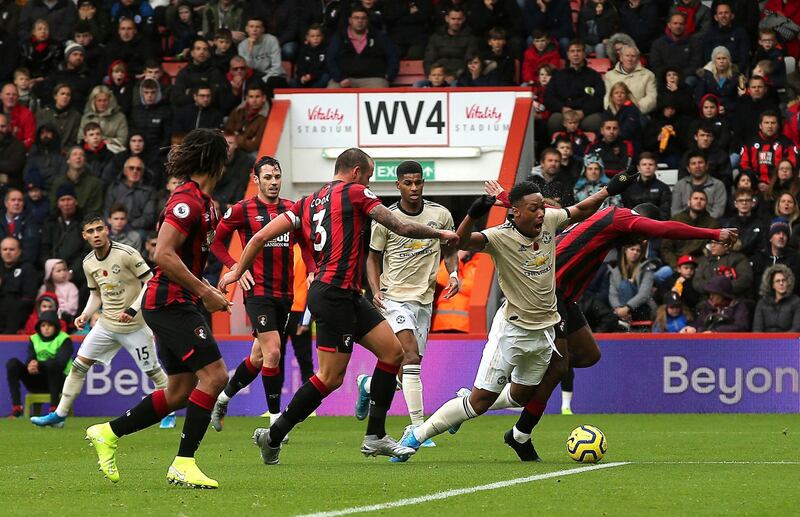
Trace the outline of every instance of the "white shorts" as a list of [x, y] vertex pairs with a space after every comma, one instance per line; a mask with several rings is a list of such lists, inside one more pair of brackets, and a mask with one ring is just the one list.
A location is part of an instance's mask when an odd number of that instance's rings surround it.
[[521, 328], [506, 320], [502, 310], [498, 310], [495, 315], [474, 383], [475, 387], [496, 393], [500, 393], [506, 383], [510, 380], [516, 384], [531, 386], [539, 384], [548, 368], [555, 345], [555, 331], [554, 327], [537, 330], [529, 330]]
[[428, 334], [430, 329], [432, 314], [432, 304], [422, 304], [412, 301], [396, 301], [384, 298], [384, 303], [385, 309], [383, 313], [395, 334], [403, 330], [410, 330], [414, 333], [418, 346], [419, 355], [423, 356], [425, 351]]
[[103, 326], [99, 319], [96, 324], [84, 339], [78, 351], [78, 355], [104, 364], [109, 365], [118, 352], [120, 347], [124, 347], [130, 354], [142, 372], [147, 372], [159, 367], [155, 346], [153, 332], [145, 325], [140, 329], [130, 333], [111, 332]]

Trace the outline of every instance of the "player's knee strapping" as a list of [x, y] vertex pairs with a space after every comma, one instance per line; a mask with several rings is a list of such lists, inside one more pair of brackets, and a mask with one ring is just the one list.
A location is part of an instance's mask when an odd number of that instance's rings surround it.
[[166, 374], [162, 368], [157, 367], [144, 373], [152, 380], [155, 385], [157, 389], [161, 390], [166, 389], [168, 379]]

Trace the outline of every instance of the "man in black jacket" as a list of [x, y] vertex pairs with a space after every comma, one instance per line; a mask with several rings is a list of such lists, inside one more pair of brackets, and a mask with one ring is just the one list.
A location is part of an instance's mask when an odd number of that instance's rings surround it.
[[656, 177], [657, 161], [656, 156], [649, 152], [644, 152], [639, 155], [638, 165], [639, 178], [627, 189], [622, 194], [623, 207], [631, 209], [640, 204], [651, 203], [659, 208], [661, 220], [669, 220], [671, 204], [671, 191], [669, 186]]
[[141, 84], [138, 94], [141, 100], [140, 104], [132, 108], [129, 124], [132, 132], [141, 134], [145, 141], [145, 161], [149, 162], [155, 159], [161, 149], [169, 146], [171, 133], [171, 108], [162, 97], [159, 83], [152, 79], [145, 79]]
[[368, 11], [360, 5], [352, 8], [347, 28], [336, 34], [329, 45], [326, 60], [331, 80], [328, 85], [329, 88], [387, 88], [399, 71], [399, 60], [397, 48], [384, 33], [373, 33], [368, 30]]
[[191, 92], [194, 87], [201, 85], [209, 85], [215, 98], [219, 93], [220, 87], [224, 80], [223, 74], [215, 65], [211, 57], [211, 49], [209, 44], [204, 38], [197, 38], [193, 41], [190, 53], [192, 61], [178, 73], [171, 94], [171, 102], [173, 106], [179, 107], [191, 104], [193, 100]]
[[383, 18], [387, 26], [389, 37], [398, 45], [400, 58], [410, 60], [419, 60], [423, 58], [430, 28], [430, 20], [432, 8], [431, 0], [398, 0], [384, 3]]
[[688, 175], [688, 167], [689, 157], [695, 154], [699, 151], [705, 154], [707, 165], [709, 175], [721, 181], [728, 187], [732, 186], [733, 182], [733, 178], [729, 154], [715, 143], [716, 138], [715, 127], [713, 123], [705, 121], [699, 125], [691, 136], [693, 139], [689, 146], [689, 150], [683, 155], [679, 163], [679, 169], [678, 178], [680, 179]]
[[17, 138], [12, 133], [9, 116], [0, 112], [0, 187], [9, 186], [22, 186], [22, 175], [25, 164], [25, 151], [24, 144]]
[[[764, 225], [764, 221], [753, 211], [755, 200], [755, 193], [749, 189], [737, 189], [734, 194], [734, 205], [737, 211], [736, 215], [721, 219], [720, 224], [724, 227], [737, 228], [739, 232], [739, 238], [741, 245], [740, 251], [748, 257], [752, 257], [767, 244], [767, 230]], [[760, 278], [756, 278], [756, 284], [760, 283]]]
[[551, 81], [546, 90], [544, 104], [551, 113], [547, 126], [550, 134], [563, 128], [563, 112], [568, 109], [576, 111], [581, 119], [580, 128], [586, 131], [598, 131], [602, 122], [603, 100], [605, 93], [605, 88], [603, 80], [597, 72], [586, 65], [585, 44], [577, 40], [572, 40], [569, 45], [567, 52], [568, 66], [555, 72]]
[[34, 265], [38, 263], [40, 248], [40, 241], [41, 229], [34, 216], [25, 211], [25, 199], [22, 191], [16, 188], [10, 188], [4, 196], [4, 208], [0, 213], [0, 239], [10, 236], [17, 238], [22, 244], [22, 256], [21, 260]]
[[41, 279], [32, 264], [22, 261], [22, 251], [20, 241], [12, 235], [0, 240], [0, 257], [2, 261], [0, 268], [0, 334], [15, 334], [24, 325], [25, 321], [33, 306]]
[[687, 15], [682, 12], [674, 12], [669, 17], [665, 34], [652, 43], [650, 50], [649, 68], [655, 72], [657, 76], [661, 76], [666, 67], [675, 67], [679, 69], [687, 84], [693, 85], [697, 83], [696, 73], [697, 69], [702, 66], [702, 49], [700, 39], [685, 36]]
[[790, 226], [784, 219], [780, 218], [773, 221], [769, 228], [768, 237], [768, 242], [764, 248], [751, 256], [753, 275], [756, 280], [756, 284], [759, 285], [764, 272], [768, 267], [777, 264], [783, 264], [790, 268], [797, 278], [800, 273], [800, 254], [788, 246], [790, 233]]
[[193, 104], [184, 106], [176, 110], [172, 128], [173, 135], [184, 135], [193, 129], [202, 128], [221, 128], [223, 121], [223, 115], [218, 109], [212, 106], [212, 88], [208, 85], [198, 85], [193, 88], [192, 95], [194, 100]]
[[57, 208], [43, 227], [42, 236], [42, 249], [40, 259], [42, 264], [49, 258], [59, 258], [66, 261], [73, 275], [72, 281], [80, 288], [85, 286], [85, 279], [82, 266], [83, 258], [92, 250], [82, 236], [80, 222], [82, 216], [79, 208], [75, 189], [71, 183], [67, 182], [59, 186], [56, 194]]

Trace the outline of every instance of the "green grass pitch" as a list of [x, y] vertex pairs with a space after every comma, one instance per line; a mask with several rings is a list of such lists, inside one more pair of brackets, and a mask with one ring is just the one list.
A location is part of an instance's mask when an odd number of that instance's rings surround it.
[[[222, 434], [209, 429], [198, 455], [198, 465], [222, 485], [217, 491], [192, 490], [167, 485], [164, 475], [177, 449], [182, 419], [173, 430], [152, 429], [121, 439], [117, 459], [122, 479], [114, 486], [97, 471], [94, 452], [83, 439], [84, 428], [99, 419], [70, 418], [64, 429], [38, 429], [22, 419], [0, 421], [0, 481], [0, 515], [157, 515], [161, 516], [296, 515], [358, 507], [581, 467], [567, 456], [564, 443], [571, 429], [586, 422], [602, 428], [610, 446], [603, 463], [632, 462], [622, 466], [541, 480], [414, 505], [380, 510], [382, 515], [697, 515], [796, 515], [800, 504], [800, 415], [579, 415], [571, 417], [547, 416], [536, 430], [533, 439], [544, 463], [521, 463], [501, 439], [516, 418], [490, 415], [465, 424], [458, 435], [437, 437], [437, 448], [423, 449], [406, 464], [389, 464], [386, 458], [364, 458], [358, 451], [365, 424], [352, 418], [317, 417], [308, 419], [293, 432], [277, 466], [264, 466], [250, 438], [253, 428], [268, 422], [258, 418], [228, 418]], [[392, 434], [398, 438], [407, 419], [393, 416], [388, 424]]]

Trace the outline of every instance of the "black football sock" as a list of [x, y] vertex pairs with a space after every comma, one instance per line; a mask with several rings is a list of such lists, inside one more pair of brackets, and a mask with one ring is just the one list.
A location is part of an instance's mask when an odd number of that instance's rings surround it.
[[118, 438], [138, 431], [146, 428], [158, 422], [170, 412], [166, 402], [164, 390], [156, 390], [142, 400], [135, 406], [122, 415], [110, 422], [111, 429]]
[[296, 424], [304, 420], [314, 411], [319, 407], [322, 401], [330, 392], [326, 386], [314, 375], [296, 393], [288, 405], [286, 409], [270, 428], [270, 440], [269, 445], [272, 447], [278, 447], [283, 439], [291, 430]]
[[573, 392], [575, 373], [573, 368], [569, 367], [567, 371], [564, 375], [561, 380], [561, 387], [562, 391]]
[[282, 380], [279, 367], [274, 368], [262, 367], [261, 372], [263, 384], [267, 401], [268, 411], [272, 414], [276, 414], [280, 412], [280, 405], [282, 384]]
[[241, 390], [249, 385], [255, 379], [258, 374], [258, 370], [251, 362], [248, 355], [240, 364], [224, 390], [225, 394], [228, 398], [232, 398], [234, 396]]
[[400, 367], [399, 365], [392, 365], [378, 361], [371, 380], [369, 416], [367, 424], [366, 435], [374, 435], [381, 439], [386, 435], [385, 426], [386, 415], [393, 399], [397, 382], [396, 377]]
[[210, 422], [211, 414], [216, 398], [195, 388], [190, 395], [177, 456], [184, 457], [194, 457], [195, 454], [205, 434]]
[[547, 405], [535, 400], [532, 400], [528, 402], [514, 427], [521, 433], [529, 435], [531, 434], [533, 429], [539, 422]]

